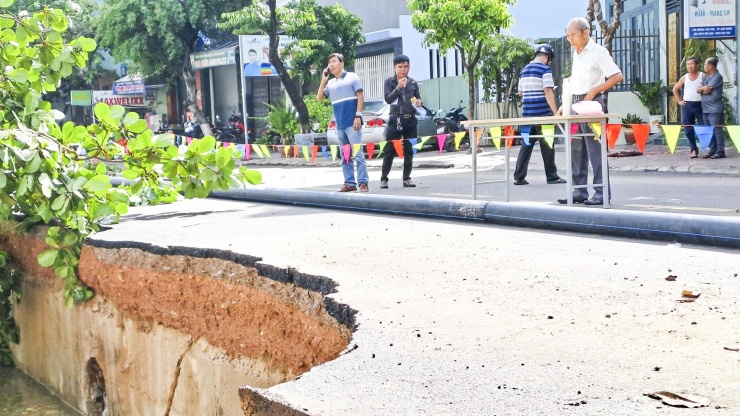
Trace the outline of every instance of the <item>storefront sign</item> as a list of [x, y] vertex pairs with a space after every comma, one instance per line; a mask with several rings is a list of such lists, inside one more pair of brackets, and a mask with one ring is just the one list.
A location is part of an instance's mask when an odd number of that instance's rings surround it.
[[689, 38], [705, 38], [712, 39], [735, 38], [736, 34], [736, 0], [690, 0], [685, 2], [686, 6], [686, 13], [688, 17]]
[[74, 106], [91, 106], [92, 98], [90, 90], [71, 90], [70, 93], [71, 100], [70, 104]]
[[119, 105], [125, 107], [147, 107], [148, 103], [144, 94], [138, 95], [119, 95], [115, 94], [111, 91], [93, 91], [92, 94], [93, 106], [99, 102], [104, 102], [110, 106], [115, 105]]
[[235, 54], [235, 47], [227, 48], [209, 51], [195, 53], [191, 55], [191, 62], [194, 69], [200, 69], [219, 66], [229, 65], [233, 65], [236, 63]]
[[114, 94], [123, 95], [144, 95], [146, 91], [145, 88], [145, 82], [139, 78], [135, 80], [121, 81], [114, 81], [112, 88]]

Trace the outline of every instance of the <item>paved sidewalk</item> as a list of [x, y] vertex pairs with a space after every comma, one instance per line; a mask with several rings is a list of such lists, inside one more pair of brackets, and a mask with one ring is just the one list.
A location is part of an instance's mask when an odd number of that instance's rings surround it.
[[[627, 157], [609, 157], [610, 171], [615, 172], [667, 172], [705, 174], [740, 175], [740, 156], [735, 148], [730, 146], [726, 147], [727, 159], [717, 159], [689, 158], [689, 148], [684, 146], [677, 147], [673, 155], [666, 145], [655, 145], [647, 144], [642, 155]], [[472, 155], [466, 151], [448, 152], [440, 152], [433, 150], [426, 150], [414, 156], [414, 168], [457, 168], [470, 169], [472, 165]], [[271, 157], [265, 159], [255, 158], [242, 162], [249, 166], [288, 166], [293, 167], [316, 166], [340, 166], [341, 159], [328, 160], [319, 153], [314, 163], [307, 162], [299, 153], [299, 157], [280, 157], [273, 151]], [[505, 161], [505, 152], [503, 147], [500, 151], [491, 146], [484, 146], [478, 156], [478, 170], [504, 169]], [[539, 151], [539, 146], [536, 146], [530, 160], [529, 171], [543, 171], [544, 167]], [[556, 144], [556, 162], [560, 171], [565, 173], [565, 146]], [[608, 154], [622, 154], [639, 151], [635, 145], [618, 145]], [[520, 146], [515, 146], [509, 150], [511, 167], [513, 171]], [[367, 162], [369, 167], [380, 167], [383, 162], [375, 156]], [[394, 162], [394, 167], [403, 165], [402, 159], [397, 157]]]

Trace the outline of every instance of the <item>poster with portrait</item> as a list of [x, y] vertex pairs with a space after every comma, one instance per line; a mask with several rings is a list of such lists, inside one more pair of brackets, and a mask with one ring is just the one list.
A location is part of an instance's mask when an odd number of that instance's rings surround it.
[[[266, 76], [275, 76], [277, 73], [274, 67], [269, 61], [269, 36], [265, 35], [239, 35], [241, 61], [243, 68], [243, 74], [245, 77]], [[279, 42], [279, 55], [285, 46], [294, 39], [281, 36]], [[286, 68], [290, 69], [290, 59], [282, 59]]]

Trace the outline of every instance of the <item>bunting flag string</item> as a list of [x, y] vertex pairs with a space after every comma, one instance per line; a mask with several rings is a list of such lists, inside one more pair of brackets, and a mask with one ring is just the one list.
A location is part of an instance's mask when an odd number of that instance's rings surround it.
[[674, 153], [679, 139], [679, 135], [681, 130], [681, 126], [673, 125], [662, 125], [663, 132], [664, 132], [667, 144], [672, 155]]
[[645, 145], [646, 145], [649, 134], [650, 124], [631, 124], [635, 138], [636, 144], [640, 152], [644, 152]]
[[544, 140], [547, 145], [552, 149], [554, 145], [555, 127], [554, 125], [542, 125], [541, 127], [542, 135], [544, 136]]
[[531, 146], [530, 140], [529, 136], [532, 128], [532, 126], [527, 125], [524, 125], [520, 126], [520, 132], [522, 139], [523, 144], [527, 146]]

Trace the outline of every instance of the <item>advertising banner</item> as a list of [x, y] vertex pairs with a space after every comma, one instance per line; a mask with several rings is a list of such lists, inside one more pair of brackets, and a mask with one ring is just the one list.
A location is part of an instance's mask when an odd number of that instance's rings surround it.
[[191, 61], [194, 69], [202, 69], [212, 67], [229, 65], [233, 65], [236, 63], [235, 52], [235, 46], [230, 48], [227, 48], [202, 52], [198, 52], [191, 55]]
[[141, 79], [136, 79], [132, 80], [124, 80], [114, 81], [112, 86], [112, 90], [114, 94], [123, 95], [144, 95], [146, 91], [145, 88], [145, 82]]
[[[270, 76], [277, 75], [275, 68], [269, 63], [269, 36], [265, 35], [239, 35], [241, 60], [243, 67], [243, 73], [245, 77], [258, 76]], [[281, 51], [289, 43], [294, 39], [281, 36], [279, 42], [279, 50]], [[286, 68], [290, 68], [290, 58], [282, 60]]]
[[71, 100], [70, 104], [74, 106], [91, 106], [92, 98], [90, 90], [72, 90], [70, 92]]
[[695, 38], [719, 39], [726, 38], [735, 38], [736, 34], [736, 0], [690, 0], [685, 2], [686, 12], [688, 18], [689, 38]]
[[119, 95], [115, 94], [111, 91], [92, 91], [92, 96], [93, 106], [99, 102], [104, 102], [110, 106], [115, 105], [119, 105], [125, 107], [148, 107], [148, 102], [144, 94], [136, 95]]

